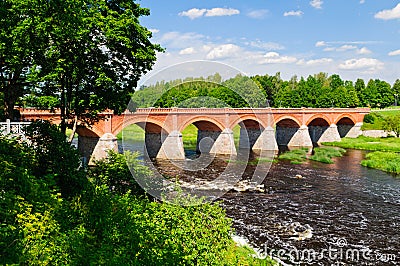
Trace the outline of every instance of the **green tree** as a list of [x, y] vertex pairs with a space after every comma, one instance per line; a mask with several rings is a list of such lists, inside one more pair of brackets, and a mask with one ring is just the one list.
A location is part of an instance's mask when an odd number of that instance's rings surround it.
[[384, 118], [383, 123], [383, 127], [385, 131], [390, 132], [394, 132], [396, 136], [396, 137], [400, 137], [400, 115], [395, 115], [397, 116], [388, 116]]
[[47, 11], [49, 22], [47, 26], [49, 40], [53, 40], [47, 48], [47, 52], [39, 60], [41, 64], [40, 75], [45, 82], [44, 90], [49, 90], [53, 95], [59, 93], [62, 121], [61, 128], [64, 133], [68, 120], [75, 117], [75, 121], [80, 120], [90, 122], [95, 114], [106, 109], [110, 109], [117, 113], [124, 111], [141, 75], [151, 69], [156, 59], [156, 51], [161, 51], [160, 46], [150, 43], [151, 32], [139, 24], [139, 20], [141, 16], [149, 15], [149, 10], [132, 1], [126, 0], [101, 1], [97, 0], [85, 1], [68, 0], [51, 4], [55, 1], [50, 1]]
[[3, 111], [5, 118], [14, 119], [14, 107], [19, 98], [23, 96], [28, 86], [32, 85], [29, 78], [30, 74], [30, 70], [34, 63], [33, 57], [41, 51], [41, 47], [45, 42], [45, 30], [43, 23], [45, 19], [44, 12], [44, 1], [28, 0], [2, 0], [0, 3], [0, 92], [3, 93]]

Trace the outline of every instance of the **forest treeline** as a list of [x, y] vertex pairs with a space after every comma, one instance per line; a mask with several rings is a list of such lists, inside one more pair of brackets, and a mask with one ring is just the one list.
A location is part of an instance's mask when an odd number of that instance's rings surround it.
[[343, 80], [337, 73], [330, 76], [326, 73], [320, 73], [306, 77], [308, 78], [294, 76], [289, 80], [283, 80], [279, 72], [274, 75], [259, 75], [248, 77], [240, 75], [223, 81], [221, 75], [217, 73], [208, 77], [191, 77], [169, 81], [161, 81], [149, 86], [144, 86], [134, 94], [132, 98], [137, 107], [161, 107], [166, 108], [175, 106], [184, 108], [195, 107], [207, 107], [211, 108], [222, 107], [240, 108], [245, 107], [289, 107], [294, 108], [307, 107], [322, 108], [337, 107], [341, 108], [350, 107], [362, 107], [383, 108], [397, 104], [397, 97], [400, 91], [400, 79], [396, 80], [393, 86], [387, 82], [379, 79], [371, 79], [367, 82], [360, 78], [355, 81]]

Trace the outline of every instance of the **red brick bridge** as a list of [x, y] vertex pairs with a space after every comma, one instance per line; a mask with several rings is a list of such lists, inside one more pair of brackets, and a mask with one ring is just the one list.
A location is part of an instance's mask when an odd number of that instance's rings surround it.
[[[132, 113], [128, 111], [120, 115], [115, 115], [111, 112], [103, 112], [99, 114], [100, 120], [89, 127], [78, 126], [77, 131], [79, 136], [78, 147], [82, 154], [87, 158], [98, 159], [106, 156], [106, 149], [117, 149], [116, 135], [129, 125], [136, 124], [145, 130], [146, 153], [150, 157], [169, 159], [185, 159], [181, 132], [189, 125], [193, 124], [198, 128], [197, 147], [198, 152], [221, 154], [236, 154], [236, 148], [233, 141], [233, 128], [237, 125], [241, 126], [239, 148], [245, 148], [257, 151], [278, 151], [278, 145], [285, 145], [290, 148], [297, 147], [311, 147], [316, 144], [326, 141], [339, 141], [343, 137], [358, 137], [361, 133], [361, 127], [364, 116], [370, 112], [370, 108], [254, 108], [141, 108]], [[51, 112], [45, 110], [29, 109], [20, 109], [22, 120], [28, 121], [40, 119], [49, 120], [56, 124], [60, 123], [59, 111]]]

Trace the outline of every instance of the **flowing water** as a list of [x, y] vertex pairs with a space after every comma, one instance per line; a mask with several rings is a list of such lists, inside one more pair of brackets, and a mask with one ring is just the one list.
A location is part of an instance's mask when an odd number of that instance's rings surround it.
[[[266, 191], [237, 192], [232, 189], [220, 199], [221, 205], [232, 219], [236, 234], [247, 239], [250, 244], [260, 252], [259, 256], [268, 255], [280, 259], [283, 264], [295, 265], [400, 265], [400, 178], [375, 170], [362, 167], [360, 163], [367, 152], [356, 150], [348, 150], [345, 156], [336, 159], [334, 164], [326, 164], [310, 161], [300, 165], [295, 165], [282, 161], [273, 163], [263, 182]], [[218, 176], [226, 168], [227, 160], [217, 158], [207, 168], [200, 171], [186, 171], [166, 161], [157, 161], [155, 164], [160, 173], [171, 176], [178, 176], [183, 180], [212, 179]], [[251, 178], [256, 164], [248, 164], [241, 178], [246, 179]], [[141, 150], [143, 146], [137, 143], [124, 142], [124, 149]], [[187, 151], [188, 156], [194, 158], [194, 152]]]

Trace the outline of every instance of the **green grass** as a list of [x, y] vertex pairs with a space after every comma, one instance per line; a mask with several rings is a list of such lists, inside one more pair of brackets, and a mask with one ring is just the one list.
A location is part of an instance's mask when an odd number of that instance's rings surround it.
[[296, 149], [288, 151], [280, 155], [279, 154], [279, 159], [285, 160], [289, 160], [291, 164], [300, 164], [306, 161], [307, 157], [307, 153], [308, 149], [307, 148], [303, 148], [301, 149]]
[[333, 163], [333, 162], [332, 158], [337, 157], [342, 157], [346, 150], [341, 148], [327, 147], [320, 147], [314, 149], [314, 154], [308, 159], [324, 163], [328, 163], [329, 164]]
[[361, 136], [357, 138], [344, 138], [339, 142], [329, 142], [323, 143], [323, 145], [334, 146], [343, 148], [360, 149], [362, 150], [381, 151], [400, 152], [400, 138], [391, 137], [383, 138], [376, 138]]
[[383, 130], [383, 121], [386, 117], [391, 116], [396, 116], [400, 115], [400, 109], [396, 108], [396, 109], [389, 108], [385, 109], [378, 109], [372, 110], [370, 115], [371, 115], [375, 118], [373, 122], [374, 123], [368, 123], [364, 122], [362, 128], [362, 130]]
[[278, 263], [271, 258], [267, 256], [266, 258], [257, 258], [255, 257], [256, 253], [250, 247], [244, 246], [239, 246], [235, 244], [232, 244], [228, 249], [225, 255], [227, 265], [246, 265], [263, 266], [278, 265]]
[[375, 151], [377, 152], [373, 152], [366, 155], [366, 159], [361, 162], [361, 166], [362, 165], [366, 167], [377, 169], [387, 172], [396, 174], [400, 174], [400, 154], [393, 152], [387, 152]]

